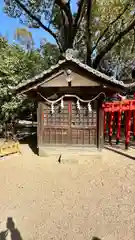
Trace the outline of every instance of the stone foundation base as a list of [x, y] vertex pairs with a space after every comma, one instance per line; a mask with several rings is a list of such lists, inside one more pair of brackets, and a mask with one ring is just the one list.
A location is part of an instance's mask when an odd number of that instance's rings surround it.
[[52, 159], [54, 159], [54, 161], [59, 162], [59, 161], [64, 163], [68, 162], [67, 163], [71, 162], [72, 163], [80, 163], [78, 162], [82, 159], [86, 161], [88, 160], [88, 161], [92, 158], [93, 160], [93, 157], [99, 159], [102, 155], [101, 150], [99, 150], [95, 147], [91, 148], [85, 147], [39, 147], [38, 150], [39, 150], [38, 153], [40, 157], [45, 157], [48, 159], [49, 156]]

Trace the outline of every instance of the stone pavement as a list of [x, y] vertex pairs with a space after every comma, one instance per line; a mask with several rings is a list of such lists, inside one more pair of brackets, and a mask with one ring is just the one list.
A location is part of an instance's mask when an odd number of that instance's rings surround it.
[[59, 163], [54, 158], [41, 158], [32, 153], [27, 145], [22, 145], [22, 156], [14, 155], [0, 160], [0, 232], [6, 230], [6, 226], [7, 218], [11, 217], [15, 224], [14, 229], [17, 228], [20, 233], [17, 238], [12, 240], [45, 240], [49, 239], [68, 240], [92, 240], [93, 237], [97, 237], [102, 240], [135, 240], [135, 161], [112, 152], [105, 150], [101, 153], [89, 156], [83, 156], [79, 162], [77, 157], [77, 161], [67, 161]]

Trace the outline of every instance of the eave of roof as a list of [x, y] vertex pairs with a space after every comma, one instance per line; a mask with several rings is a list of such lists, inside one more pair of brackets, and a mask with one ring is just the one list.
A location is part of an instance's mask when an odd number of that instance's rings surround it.
[[106, 74], [102, 73], [97, 70], [96, 70], [81, 62], [77, 59], [73, 58], [70, 54], [67, 54], [64, 60], [60, 60], [56, 65], [52, 66], [47, 70], [44, 71], [40, 74], [39, 74], [32, 78], [20, 84], [16, 87], [15, 86], [14, 91], [18, 91], [22, 89], [23, 88], [25, 88], [30, 85], [33, 85], [34, 88], [34, 83], [36, 84], [41, 81], [40, 80], [44, 79], [46, 75], [50, 74], [55, 70], [56, 70], [63, 64], [67, 62], [73, 63], [77, 65], [81, 68], [85, 70], [89, 73], [93, 74], [94, 76], [102, 79], [106, 81], [108, 84], [111, 83], [123, 88], [131, 88], [135, 86], [135, 82], [133, 83], [126, 84], [122, 81], [117, 80], [116, 78], [107, 76]]

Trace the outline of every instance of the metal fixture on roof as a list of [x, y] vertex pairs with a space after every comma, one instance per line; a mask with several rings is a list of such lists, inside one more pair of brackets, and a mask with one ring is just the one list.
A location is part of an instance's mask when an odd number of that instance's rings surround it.
[[75, 58], [75, 51], [72, 49], [67, 49], [65, 53], [65, 58], [68, 60], [72, 60], [70, 59]]
[[72, 80], [72, 71], [69, 69], [67, 69], [66, 73], [67, 75], [66, 80], [69, 82], [73, 81]]

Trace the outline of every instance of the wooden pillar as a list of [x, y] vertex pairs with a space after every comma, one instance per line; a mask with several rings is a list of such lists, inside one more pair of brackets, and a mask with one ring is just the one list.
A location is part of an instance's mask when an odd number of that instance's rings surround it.
[[43, 114], [44, 114], [42, 110], [43, 110], [42, 104], [43, 106], [42, 102], [38, 102], [37, 113], [37, 145], [38, 147], [42, 145], [43, 143], [43, 116], [44, 118]]

